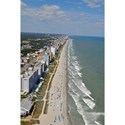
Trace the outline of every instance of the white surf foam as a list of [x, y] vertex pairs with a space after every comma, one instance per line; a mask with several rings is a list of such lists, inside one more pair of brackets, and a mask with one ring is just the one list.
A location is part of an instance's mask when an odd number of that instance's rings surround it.
[[[85, 111], [84, 117], [87, 123], [87, 124], [92, 125], [97, 125], [98, 121], [97, 123], [97, 119], [101, 116], [105, 114], [101, 112], [88, 112], [90, 113], [86, 112]], [[95, 123], [95, 121], [96, 121], [96, 122]]]
[[79, 98], [79, 94], [75, 91], [77, 90], [73, 89], [73, 87], [70, 83], [70, 81], [68, 85], [68, 86], [74, 94], [76, 94]]
[[77, 73], [73, 71], [69, 68], [68, 70], [70, 71], [68, 72], [72, 74], [72, 77], [73, 75], [75, 79], [75, 77], [77, 74]]
[[95, 122], [97, 125], [101, 125], [99, 122], [95, 121]]
[[88, 105], [90, 109], [93, 109], [94, 108], [96, 104], [91, 100], [89, 99], [83, 98], [83, 101]]
[[[90, 96], [91, 94], [91, 92], [90, 92], [82, 81], [81, 79], [77, 79], [78, 77], [82, 78], [83, 76], [82, 77], [83, 74], [79, 71], [82, 69], [79, 65], [78, 60], [77, 62], [77, 57], [73, 55], [73, 56], [70, 57], [76, 60], [73, 60], [75, 61], [69, 60], [68, 67], [68, 69], [70, 76], [74, 78], [75, 80], [72, 79], [72, 80], [77, 87], [82, 91], [82, 93], [86, 94], [86, 96], [88, 96], [91, 100], [95, 100]], [[73, 51], [73, 46], [71, 42], [71, 48]], [[69, 53], [70, 54], [71, 54], [70, 50]]]
[[77, 87], [85, 94], [88, 96], [90, 96], [91, 92], [87, 89], [85, 85], [84, 86], [81, 84], [81, 80], [76, 79], [72, 79], [72, 80]]
[[80, 91], [79, 92], [79, 88], [73, 83], [71, 79], [70, 79], [68, 83], [68, 86], [71, 86], [68, 88], [71, 88], [69, 89], [75, 93], [78, 93], [76, 95], [82, 98], [86, 97], [86, 95]]
[[[92, 100], [94, 101], [94, 97], [93, 99], [90, 95], [92, 94], [90, 93], [86, 93], [88, 92], [84, 93]], [[83, 82], [81, 82], [82, 86], [85, 86], [83, 87], [87, 88]]]
[[84, 93], [92, 100], [94, 100], [88, 93]]
[[79, 100], [78, 97], [70, 93], [70, 94], [74, 101], [77, 107], [77, 110], [78, 112], [82, 117], [85, 122], [85, 125], [88, 125], [85, 119], [84, 112], [84, 111], [81, 104], [80, 104], [78, 100]]
[[79, 101], [79, 97], [78, 97], [75, 95], [71, 93], [69, 93], [70, 95], [73, 99], [77, 107], [77, 110], [78, 112], [82, 117], [85, 123], [85, 125], [99, 125], [99, 122], [95, 121], [102, 115], [104, 115], [104, 113], [100, 112], [88, 112], [83, 109], [85, 109], [85, 105], [84, 108], [81, 103]]
[[80, 67], [74, 64], [75, 69], [78, 71], [82, 70], [81, 69]]
[[82, 73], [78, 72], [79, 77], [82, 77]]
[[75, 60], [78, 58], [75, 56], [73, 56], [72, 59]]
[[[94, 101], [94, 98], [91, 97], [91, 93], [87, 88], [84, 83], [83, 83], [81, 78], [83, 74], [80, 73], [81, 68], [77, 59], [74, 54], [75, 54], [73, 48], [73, 44], [74, 43], [70, 42], [68, 52], [70, 59], [67, 61], [69, 61], [68, 66], [68, 71], [70, 75], [70, 80], [72, 80], [68, 83], [69, 89], [69, 91], [68, 92], [70, 96], [71, 96], [74, 101], [77, 108], [78, 113], [80, 114], [85, 122], [85, 125], [99, 125], [97, 121], [97, 120], [99, 116], [104, 114], [105, 113], [95, 112], [88, 112], [90, 111], [87, 111], [91, 109], [93, 111], [92, 109], [94, 109], [95, 105], [96, 105]], [[88, 105], [83, 105], [83, 102], [80, 102], [81, 98], [81, 93], [83, 93], [82, 98], [85, 104], [86, 104]], [[75, 85], [77, 88], [77, 89], [74, 89]], [[78, 93], [78, 88], [80, 91]], [[83, 96], [84, 95], [86, 96]], [[84, 98], [85, 97], [87, 98]]]
[[80, 72], [74, 69], [72, 65], [69, 64], [68, 66], [68, 70], [71, 72], [72, 72], [73, 75], [77, 77], [77, 76], [82, 77], [83, 74]]

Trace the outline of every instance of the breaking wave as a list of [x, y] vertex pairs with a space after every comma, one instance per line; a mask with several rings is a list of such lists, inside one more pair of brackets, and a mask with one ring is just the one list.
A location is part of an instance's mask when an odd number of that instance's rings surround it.
[[[75, 104], [77, 108], [78, 113], [82, 116], [83, 120], [85, 123], [85, 125], [100, 125], [99, 121], [98, 120], [99, 116], [104, 115], [104, 114], [99, 112], [95, 112], [94, 108], [96, 107], [96, 102], [92, 96], [91, 97], [91, 93], [90, 91], [86, 86], [84, 82], [82, 80], [83, 74], [81, 72], [82, 67], [80, 66], [77, 56], [76, 57], [73, 47], [73, 43], [71, 39], [68, 47], [68, 92], [69, 94], [72, 98], [75, 103]], [[70, 104], [69, 105], [70, 107]]]

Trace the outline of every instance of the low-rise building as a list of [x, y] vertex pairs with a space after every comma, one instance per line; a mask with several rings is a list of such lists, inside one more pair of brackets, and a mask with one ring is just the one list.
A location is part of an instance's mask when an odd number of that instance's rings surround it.
[[21, 42], [27, 44], [31, 42], [27, 40], [23, 40], [25, 41], [23, 41]]
[[26, 99], [22, 99], [21, 104], [21, 112], [20, 113], [21, 117], [24, 117], [31, 114], [34, 106], [34, 103], [30, 100], [28, 99], [30, 98], [24, 98]]

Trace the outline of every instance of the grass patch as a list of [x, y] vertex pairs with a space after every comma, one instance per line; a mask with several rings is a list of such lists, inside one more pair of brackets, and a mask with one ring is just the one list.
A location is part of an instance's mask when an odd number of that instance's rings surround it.
[[48, 88], [48, 92], [50, 89], [52, 84], [52, 80], [54, 76], [53, 74]]
[[56, 65], [57, 63], [57, 61], [55, 59], [52, 63], [52, 65]]
[[48, 82], [49, 82], [50, 74], [48, 72], [47, 74], [43, 84], [42, 85], [39, 90], [40, 91], [36, 93], [38, 94], [36, 94], [38, 98], [39, 99], [43, 99], [44, 95], [45, 97], [45, 92], [47, 88]]
[[30, 123], [33, 124], [40, 124], [40, 121], [38, 120], [30, 120]]
[[45, 105], [44, 114], [47, 114], [48, 108], [48, 102], [50, 101], [47, 100]]
[[40, 123], [39, 120], [31, 120], [29, 121], [21, 121], [21, 125], [28, 125], [39, 124]]
[[38, 97], [34, 97], [33, 95], [32, 101], [35, 102], [37, 98]]
[[[49, 91], [51, 87], [53, 78], [57, 69], [57, 68], [56, 66], [55, 73], [53, 69], [53, 73], [50, 83], [48, 90]], [[55, 66], [54, 67], [55, 69]]]
[[27, 94], [25, 95], [21, 95], [20, 99], [22, 100], [23, 99], [27, 97], [29, 95]]
[[52, 82], [51, 80], [49, 87], [48, 86], [48, 91], [49, 91], [51, 87]]
[[44, 101], [40, 101], [42, 102], [39, 101], [37, 103], [36, 101], [35, 110], [34, 108], [33, 116], [31, 117], [35, 118], [39, 118], [40, 115], [42, 111]]
[[56, 59], [59, 59], [60, 57], [60, 55], [62, 51], [63, 46], [61, 46], [57, 53], [57, 55]]
[[51, 65], [49, 67], [49, 72], [52, 73], [53, 73], [55, 66]]
[[21, 121], [21, 125], [33, 125], [28, 121]]
[[47, 86], [47, 85], [43, 83], [42, 87], [38, 90], [40, 91], [36, 93], [38, 99], [43, 99], [43, 97], [44, 97]]
[[49, 71], [46, 75], [44, 83], [49, 81], [49, 79], [51, 75], [49, 73], [51, 72]]

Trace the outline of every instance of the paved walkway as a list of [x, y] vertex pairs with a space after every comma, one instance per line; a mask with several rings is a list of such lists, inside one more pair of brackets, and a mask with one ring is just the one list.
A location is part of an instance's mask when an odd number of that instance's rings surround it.
[[55, 72], [58, 65], [59, 64], [57, 64], [54, 69], [53, 74], [52, 72], [47, 86], [47, 87], [44, 98], [43, 99], [44, 102], [42, 110], [42, 114], [43, 114], [45, 109], [46, 103], [46, 101], [47, 95], [49, 91], [49, 87], [52, 80], [52, 78]]

